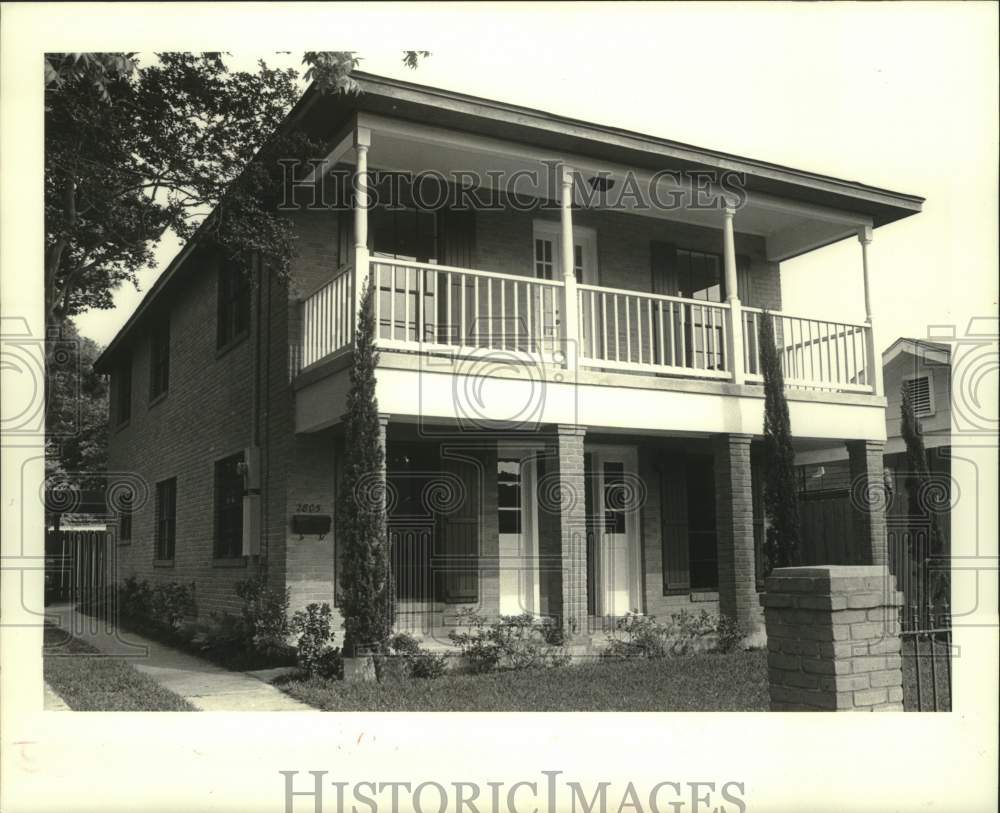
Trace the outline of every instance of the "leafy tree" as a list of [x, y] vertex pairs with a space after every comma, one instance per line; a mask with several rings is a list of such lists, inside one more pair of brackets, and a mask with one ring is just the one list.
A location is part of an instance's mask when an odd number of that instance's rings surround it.
[[[277, 159], [316, 158], [325, 146], [301, 132], [283, 132], [279, 126], [301, 94], [301, 78], [295, 69], [271, 69], [262, 60], [255, 71], [230, 71], [222, 54], [159, 53], [154, 63], [142, 67], [133, 53], [51, 53], [45, 61], [45, 280], [47, 325], [58, 328], [67, 319], [89, 308], [111, 308], [113, 291], [123, 282], [137, 284], [137, 272], [154, 264], [153, 249], [168, 230], [187, 240], [200, 228], [202, 239], [213, 241], [238, 261], [259, 253], [266, 267], [283, 274], [294, 251], [291, 223], [274, 208], [281, 181]], [[357, 92], [358, 85], [350, 76], [360, 59], [352, 52], [306, 52], [303, 62], [309, 67], [305, 75], [322, 92]], [[404, 63], [414, 67], [426, 52], [404, 52]]]
[[345, 633], [344, 655], [354, 656], [365, 650], [384, 651], [394, 622], [394, 600], [385, 510], [385, 457], [382, 443], [375, 386], [378, 355], [375, 345], [375, 323], [372, 285], [366, 283], [358, 320], [345, 419], [345, 457], [343, 477], [337, 497], [337, 540], [341, 550], [339, 586]]
[[72, 321], [67, 321], [58, 345], [61, 349], [49, 363], [46, 385], [46, 431], [45, 458], [47, 478], [57, 477], [76, 489], [99, 488], [106, 473], [108, 389], [106, 379], [93, 371], [93, 363], [102, 350], [95, 342], [79, 335]]
[[784, 391], [783, 373], [775, 339], [772, 315], [766, 310], [760, 323], [759, 354], [765, 397], [764, 438], [766, 476], [764, 494], [764, 507], [769, 521], [765, 543], [765, 553], [768, 572], [776, 567], [789, 566], [797, 561], [800, 541], [800, 521], [795, 476], [795, 455], [792, 445], [789, 413]]

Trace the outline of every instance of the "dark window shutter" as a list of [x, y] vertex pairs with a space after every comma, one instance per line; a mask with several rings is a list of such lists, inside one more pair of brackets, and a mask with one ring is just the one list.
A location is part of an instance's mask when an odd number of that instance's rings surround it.
[[474, 210], [442, 209], [438, 212], [439, 253], [442, 265], [473, 269], [475, 250], [475, 214]]
[[662, 458], [661, 473], [661, 511], [662, 533], [663, 585], [665, 591], [689, 589], [690, 585], [686, 470], [684, 457], [678, 453]]
[[338, 268], [350, 263], [353, 261], [353, 253], [354, 243], [353, 230], [354, 214], [353, 209], [345, 209], [339, 211], [337, 215], [338, 225]]
[[742, 255], [737, 255], [737, 282], [738, 288], [737, 295], [743, 305], [754, 306], [752, 299], [751, 276], [751, 262], [748, 256]]
[[657, 241], [651, 241], [650, 245], [651, 255], [651, 274], [652, 292], [664, 295], [676, 296], [679, 288], [676, 259], [676, 249], [674, 245]]
[[[464, 498], [454, 511], [438, 517], [441, 560], [445, 563], [438, 580], [440, 587], [440, 600], [449, 603], [476, 603], [479, 597], [479, 560], [482, 496], [480, 492], [484, 481], [479, 475], [478, 467], [471, 461], [444, 458], [441, 462], [442, 472], [460, 478], [464, 485]], [[492, 460], [492, 471], [495, 478], [496, 461]]]

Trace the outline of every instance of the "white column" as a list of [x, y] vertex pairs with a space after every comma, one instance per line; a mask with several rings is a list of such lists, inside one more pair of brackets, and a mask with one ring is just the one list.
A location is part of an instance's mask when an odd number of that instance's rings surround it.
[[734, 384], [743, 384], [745, 380], [744, 347], [742, 310], [738, 294], [738, 284], [736, 258], [734, 224], [735, 211], [733, 207], [725, 206], [723, 213], [723, 251], [726, 297], [729, 308], [729, 317], [727, 349], [728, 361]]
[[563, 279], [562, 324], [561, 326], [563, 345], [565, 349], [565, 365], [567, 369], [575, 369], [577, 364], [577, 352], [580, 339], [578, 328], [577, 297], [577, 285], [574, 266], [574, 243], [572, 217], [573, 187], [573, 170], [563, 164], [561, 168], [561, 190], [560, 195], [561, 217], [561, 259]]
[[872, 384], [874, 395], [883, 395], [883, 389], [881, 355], [877, 349], [873, 320], [871, 301], [868, 255], [868, 247], [872, 240], [872, 229], [869, 225], [859, 229], [858, 236], [862, 251], [862, 263], [866, 320], [868, 328], [868, 341], [866, 362], [868, 373], [868, 381]]
[[355, 313], [359, 312], [364, 285], [369, 273], [368, 238], [368, 209], [369, 205], [368, 180], [368, 151], [371, 139], [370, 129], [358, 127], [355, 132], [356, 169], [355, 174], [354, 243], [354, 274], [353, 278], [355, 306]]

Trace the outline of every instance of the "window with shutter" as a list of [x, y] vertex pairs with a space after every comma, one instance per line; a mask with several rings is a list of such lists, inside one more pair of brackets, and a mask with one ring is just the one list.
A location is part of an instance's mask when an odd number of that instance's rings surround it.
[[215, 463], [215, 514], [214, 557], [218, 559], [237, 558], [242, 555], [244, 478], [239, 468], [245, 457], [240, 452]]
[[166, 562], [173, 562], [175, 553], [176, 513], [176, 477], [157, 483], [156, 492], [156, 524], [155, 557], [157, 561]]
[[661, 511], [661, 536], [663, 571], [663, 586], [664, 594], [677, 591], [687, 591], [690, 587], [687, 481], [684, 456], [676, 453], [662, 460], [660, 479]]

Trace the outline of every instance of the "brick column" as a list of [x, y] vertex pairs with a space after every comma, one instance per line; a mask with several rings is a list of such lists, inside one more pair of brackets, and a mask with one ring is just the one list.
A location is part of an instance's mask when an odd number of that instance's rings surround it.
[[886, 496], [883, 465], [884, 443], [879, 441], [861, 440], [846, 441], [849, 458], [851, 489], [852, 526], [855, 552], [859, 559], [858, 564], [886, 565], [886, 527], [885, 518]]
[[902, 670], [899, 613], [904, 599], [895, 589], [895, 580], [884, 566], [778, 567], [767, 580], [765, 603], [771, 711], [809, 710], [902, 711]]
[[720, 613], [734, 619], [745, 632], [750, 633], [755, 625], [759, 606], [755, 586], [755, 554], [754, 550], [750, 448], [751, 436], [746, 434], [722, 434], [713, 437]]
[[[575, 425], [556, 425], [556, 454], [558, 469], [558, 491], [560, 542], [562, 568], [561, 589], [562, 625], [568, 635], [587, 631], [587, 566], [584, 455], [585, 428]], [[551, 486], [547, 490], [551, 499], [554, 495]]]

